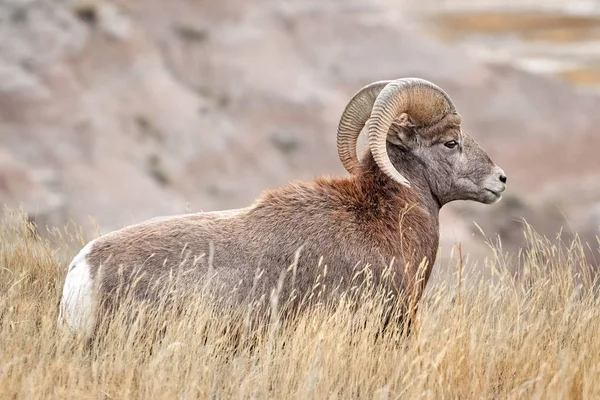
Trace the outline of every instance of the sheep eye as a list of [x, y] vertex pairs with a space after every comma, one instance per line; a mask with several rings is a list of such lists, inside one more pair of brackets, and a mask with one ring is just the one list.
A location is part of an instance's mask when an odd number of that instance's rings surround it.
[[454, 140], [447, 142], [444, 145], [449, 148], [452, 149], [458, 146], [458, 142]]

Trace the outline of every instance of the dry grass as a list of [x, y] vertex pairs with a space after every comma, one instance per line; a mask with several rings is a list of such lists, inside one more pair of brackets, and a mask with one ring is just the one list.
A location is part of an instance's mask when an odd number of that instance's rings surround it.
[[528, 40], [536, 40], [550, 42], [558, 42], [562, 43], [596, 39], [600, 38], [600, 18], [596, 16], [567, 15], [539, 12], [484, 12], [445, 13], [433, 16], [431, 22], [441, 37], [449, 39], [457, 39], [474, 34], [501, 35], [513, 35]]
[[578, 68], [566, 70], [559, 73], [558, 75], [563, 78], [570, 82], [581, 85], [600, 85], [600, 65], [588, 65], [586, 66], [582, 66]]
[[[429, 288], [420, 308], [411, 337], [404, 338], [394, 330], [382, 339], [375, 340], [382, 304], [379, 299], [363, 299], [355, 313], [347, 302], [330, 311], [315, 306], [294, 321], [265, 324], [262, 334], [242, 333], [235, 342], [231, 333], [239, 326], [240, 316], [204, 305], [188, 306], [184, 317], [143, 313], [145, 326], [156, 328], [144, 331], [139, 320], [128, 329], [118, 319], [108, 326], [106, 335], [90, 346], [56, 328], [57, 304], [68, 258], [74, 254], [70, 236], [56, 232], [56, 245], [36, 238], [20, 223], [5, 223], [0, 229], [0, 398], [170, 398], [299, 398], [377, 398], [598, 398], [600, 394], [600, 300], [596, 293], [595, 277], [585, 265], [580, 244], [554, 246], [527, 230], [529, 245], [520, 258], [523, 265], [516, 275], [510, 272], [513, 261], [500, 255], [484, 266], [463, 265], [446, 266], [453, 271], [448, 281]], [[58, 246], [72, 249], [65, 256], [51, 249]], [[161, 340], [152, 340], [155, 331], [163, 329]]]

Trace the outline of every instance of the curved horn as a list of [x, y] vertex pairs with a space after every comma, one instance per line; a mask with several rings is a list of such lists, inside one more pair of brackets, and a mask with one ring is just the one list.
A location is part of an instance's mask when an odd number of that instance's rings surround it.
[[371, 114], [372, 108], [376, 98], [384, 87], [392, 81], [388, 80], [371, 83], [364, 87], [354, 95], [345, 108], [342, 115], [338, 126], [337, 137], [337, 147], [339, 157], [345, 169], [351, 174], [358, 163], [358, 159], [356, 150], [358, 138], [360, 133]]
[[419, 78], [408, 78], [396, 80], [386, 85], [381, 91], [374, 102], [370, 118], [367, 123], [369, 147], [378, 166], [391, 179], [410, 188], [410, 182], [394, 167], [389, 158], [386, 143], [389, 129], [395, 118], [404, 113], [408, 114], [414, 122], [420, 125], [428, 125], [436, 122], [449, 112], [456, 112], [455, 107], [451, 99], [442, 89], [430, 82]]

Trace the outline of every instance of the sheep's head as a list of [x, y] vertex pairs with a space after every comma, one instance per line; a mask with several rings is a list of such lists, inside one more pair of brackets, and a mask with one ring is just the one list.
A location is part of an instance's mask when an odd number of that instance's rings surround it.
[[399, 170], [408, 153], [423, 166], [422, 175], [441, 204], [456, 200], [472, 200], [488, 204], [496, 202], [506, 187], [506, 177], [502, 169], [493, 163], [485, 151], [468, 135], [461, 130], [461, 120], [451, 99], [442, 89], [425, 80], [412, 78], [376, 82], [362, 88], [351, 100], [344, 111], [338, 129], [338, 153], [345, 168], [351, 173], [355, 171], [358, 161], [356, 154], [357, 138], [366, 123], [370, 150], [377, 165], [389, 178], [402, 185], [410, 187], [410, 183]]

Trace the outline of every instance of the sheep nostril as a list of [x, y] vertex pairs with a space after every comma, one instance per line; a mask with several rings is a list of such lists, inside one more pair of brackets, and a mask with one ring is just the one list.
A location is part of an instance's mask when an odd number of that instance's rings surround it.
[[500, 175], [499, 179], [502, 183], [506, 183], [507, 181], [507, 177], [504, 175]]

